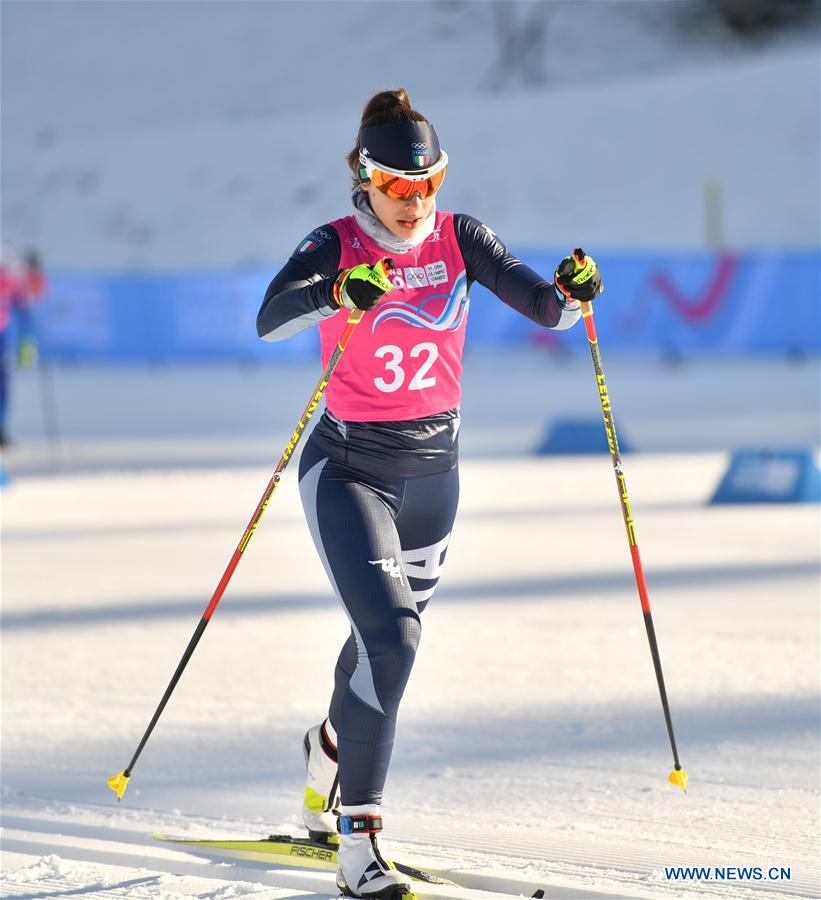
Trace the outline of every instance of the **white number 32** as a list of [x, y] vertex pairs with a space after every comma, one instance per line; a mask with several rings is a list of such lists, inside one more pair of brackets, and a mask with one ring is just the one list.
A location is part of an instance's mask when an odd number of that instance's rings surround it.
[[[395, 345], [385, 345], [378, 348], [375, 352], [375, 356], [384, 359], [386, 372], [392, 376], [389, 380], [382, 376], [374, 378], [374, 383], [380, 391], [388, 393], [395, 392], [405, 383], [406, 373], [402, 366], [403, 352], [401, 348]], [[408, 386], [408, 390], [420, 390], [434, 386], [436, 382], [436, 376], [426, 377], [428, 372], [438, 357], [439, 352], [438, 345], [432, 342], [423, 342], [414, 346], [409, 353], [410, 358], [418, 358], [424, 354], [426, 357], [413, 375]]]

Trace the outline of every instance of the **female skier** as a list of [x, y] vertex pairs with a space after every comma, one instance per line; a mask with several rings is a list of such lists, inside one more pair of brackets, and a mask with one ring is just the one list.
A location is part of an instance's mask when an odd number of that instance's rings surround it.
[[349, 896], [392, 900], [410, 891], [406, 878], [385, 864], [375, 838], [382, 829], [380, 805], [393, 744], [397, 712], [421, 635], [420, 615], [433, 593], [442, 571], [458, 502], [458, 443], [461, 363], [471, 283], [479, 282], [516, 310], [541, 326], [565, 330], [580, 318], [579, 301], [592, 301], [601, 290], [601, 277], [591, 257], [580, 273], [558, 274], [551, 284], [510, 254], [491, 229], [470, 216], [436, 210], [436, 195], [444, 180], [448, 159], [429, 120], [411, 107], [404, 89], [377, 93], [365, 106], [356, 143], [347, 160], [354, 175], [353, 213], [317, 228], [304, 239], [268, 287], [257, 321], [258, 334], [267, 341], [282, 340], [318, 322], [324, 366], [331, 355], [348, 318], [341, 308], [367, 310], [326, 389], [326, 409], [306, 442], [299, 466], [300, 494], [311, 534], [332, 586], [350, 621], [352, 631], [338, 658], [328, 717], [304, 736], [307, 777], [302, 816], [313, 839], [335, 841], [339, 831], [337, 884]]

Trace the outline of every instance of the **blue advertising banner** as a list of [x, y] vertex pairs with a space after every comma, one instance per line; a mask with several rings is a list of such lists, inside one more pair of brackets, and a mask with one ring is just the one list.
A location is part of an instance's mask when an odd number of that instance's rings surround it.
[[[721, 354], [818, 354], [821, 349], [821, 253], [780, 251], [751, 253], [605, 253], [598, 256], [606, 291], [596, 302], [598, 334], [609, 349], [674, 351], [686, 355]], [[54, 358], [71, 361], [163, 362], [310, 358], [319, 352], [316, 328], [279, 343], [263, 342], [256, 337], [255, 318], [272, 273], [266, 269], [146, 275], [100, 275], [52, 273], [46, 299], [35, 307], [42, 353]], [[472, 287], [467, 341], [471, 347], [532, 346], [579, 351], [578, 335], [540, 328], [508, 307], [486, 289], [477, 284]], [[542, 250], [521, 253], [522, 260], [549, 278], [561, 252]]]
[[[821, 254], [811, 251], [802, 253], [710, 254], [602, 254], [597, 257], [606, 291], [595, 301], [597, 333], [609, 349], [675, 351], [688, 355], [716, 353], [722, 354], [791, 353], [818, 354], [821, 349]], [[471, 291], [469, 338], [475, 342], [526, 343], [570, 349], [579, 346], [575, 334], [541, 329], [502, 306], [486, 289], [476, 285]], [[557, 254], [524, 252], [521, 258], [539, 272], [552, 272]], [[784, 295], [785, 282], [793, 287], [789, 296]]]

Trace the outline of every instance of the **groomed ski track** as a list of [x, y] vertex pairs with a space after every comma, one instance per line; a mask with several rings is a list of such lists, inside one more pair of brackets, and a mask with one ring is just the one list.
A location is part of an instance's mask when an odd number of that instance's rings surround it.
[[[622, 844], [617, 855], [593, 845], [586, 854], [553, 839], [529, 840], [508, 832], [494, 832], [493, 839], [425, 831], [425, 841], [407, 839], [400, 831], [390, 845], [394, 858], [421, 866], [442, 878], [458, 880], [460, 886], [412, 883], [416, 896], [433, 900], [499, 900], [500, 896], [530, 897], [540, 888], [546, 900], [639, 900], [646, 898], [693, 896], [714, 897], [747, 895], [755, 900], [816, 896], [811, 880], [798, 877], [774, 890], [771, 884], [746, 884], [740, 895], [738, 885], [664, 883], [652, 874], [662, 864], [639, 848], [626, 856]], [[61, 878], [53, 883], [54, 895], [90, 893], [102, 897], [142, 896], [122, 891], [165, 875], [220, 883], [235, 882], [277, 889], [270, 897], [302, 896], [337, 897], [332, 873], [285, 867], [270, 860], [239, 859], [215, 848], [185, 848], [158, 841], [143, 829], [83, 824], [64, 816], [12, 813], [3, 817], [2, 838], [3, 856], [29, 857], [39, 875], [44, 862], [59, 869]], [[39, 877], [31, 882], [3, 879], [0, 895], [6, 899], [50, 896], [48, 880]], [[61, 860], [110, 869], [109, 886], [89, 884], [88, 872], [79, 867], [77, 891], [66, 890], [66, 869]], [[187, 837], [219, 838], [225, 836], [225, 819], [186, 818], [179, 823], [190, 831]], [[93, 820], [106, 810], [92, 807], [72, 812]], [[118, 882], [113, 870], [129, 870]], [[175, 885], [173, 897], [182, 886]]]
[[[287, 890], [289, 895], [315, 894], [337, 896], [333, 874], [274, 865], [270, 861], [234, 860], [212, 848], [182, 849], [166, 843], [161, 844], [142, 832], [74, 824], [60, 820], [7, 816], [4, 821], [2, 840], [4, 852], [40, 857], [53, 855], [63, 859], [121, 867], [147, 869], [153, 872], [225, 881], [244, 881]], [[577, 888], [531, 879], [465, 872], [455, 866], [453, 870], [437, 869], [436, 873], [446, 878], [454, 875], [468, 883], [466, 887], [413, 883], [412, 887], [417, 896], [439, 900], [492, 900], [501, 896], [528, 896], [541, 887], [547, 900], [582, 900], [587, 897], [602, 900], [628, 900], [642, 894], [607, 892], [590, 888]], [[24, 886], [16, 882], [13, 887], [4, 884], [2, 896], [32, 896], [23, 892]], [[412, 853], [415, 845], [394, 843], [405, 852]], [[98, 896], [119, 896], [109, 891], [101, 891]], [[451, 848], [454, 859], [460, 850], [455, 845]]]

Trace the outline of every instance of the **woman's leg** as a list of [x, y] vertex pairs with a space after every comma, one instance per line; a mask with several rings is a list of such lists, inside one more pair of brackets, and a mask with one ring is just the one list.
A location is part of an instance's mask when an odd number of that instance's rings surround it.
[[342, 801], [346, 806], [380, 802], [391, 753], [398, 707], [413, 664], [421, 632], [418, 614], [429, 601], [441, 573], [458, 502], [458, 470], [390, 482], [370, 477], [312, 453], [309, 445], [301, 463], [300, 490], [311, 533], [331, 582], [352, 624], [352, 633], [338, 659], [329, 717], [332, 727], [337, 729]]
[[[459, 497], [459, 482], [458, 467], [446, 473], [407, 480], [399, 513], [395, 521], [402, 548], [402, 562], [418, 612], [423, 611], [433, 594], [443, 568]], [[334, 727], [339, 720], [341, 705], [357, 662], [356, 640], [353, 631], [339, 654], [335, 671], [335, 685], [329, 711], [330, 724]]]
[[[400, 540], [394, 523], [403, 487], [377, 480], [327, 459], [309, 459], [302, 472], [300, 490], [308, 524], [328, 576], [350, 620], [356, 653], [354, 666], [332, 723], [337, 730], [342, 804], [349, 805], [380, 803], [392, 747], [398, 706], [414, 660], [420, 634], [419, 617], [407, 578], [402, 573]], [[340, 688], [344, 685], [346, 673], [342, 672]]]
[[392, 750], [397, 710], [414, 661], [421, 631], [419, 613], [430, 598], [442, 568], [458, 499], [458, 475], [455, 469], [443, 476], [426, 476], [389, 484], [308, 452], [301, 465], [300, 490], [309, 527], [330, 580], [351, 622], [352, 634], [341, 653], [335, 676], [336, 686], [329, 719], [337, 728], [338, 777], [341, 789], [337, 883], [344, 893], [395, 894], [409, 889], [402, 876], [386, 866], [377, 848], [376, 835], [382, 828], [380, 802]]

